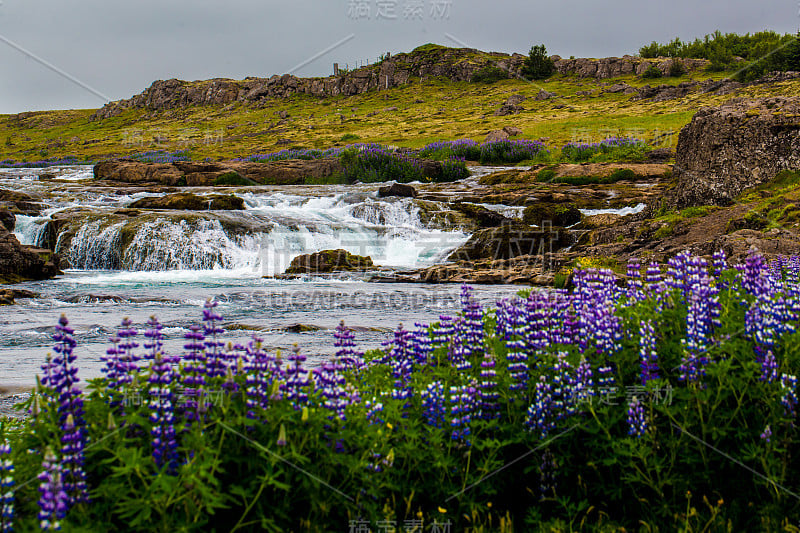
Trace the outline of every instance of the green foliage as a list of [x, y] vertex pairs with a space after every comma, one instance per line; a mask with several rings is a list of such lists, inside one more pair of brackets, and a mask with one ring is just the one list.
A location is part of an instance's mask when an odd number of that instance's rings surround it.
[[355, 134], [348, 133], [348, 134], [343, 135], [339, 140], [341, 142], [348, 142], [352, 141], [359, 140], [361, 137]]
[[662, 78], [663, 74], [656, 64], [651, 64], [645, 71], [642, 75], [642, 78], [649, 79], [653, 79]]
[[524, 61], [521, 73], [524, 78], [531, 80], [541, 80], [551, 77], [555, 72], [555, 66], [553, 61], [548, 57], [545, 45], [533, 46], [529, 53], [529, 57]]
[[556, 177], [556, 170], [549, 168], [545, 168], [538, 172], [536, 177], [536, 181], [542, 183], [552, 182]]
[[237, 172], [233, 171], [221, 175], [214, 180], [214, 185], [221, 186], [251, 186], [258, 185], [258, 183], [248, 178], [242, 176]]
[[493, 83], [501, 80], [508, 79], [509, 76], [507, 72], [501, 68], [494, 65], [487, 65], [474, 73], [471, 78], [471, 82], [476, 83]]
[[668, 74], [671, 77], [680, 77], [686, 74], [687, 70], [681, 61], [677, 60], [673, 60], [670, 64]]

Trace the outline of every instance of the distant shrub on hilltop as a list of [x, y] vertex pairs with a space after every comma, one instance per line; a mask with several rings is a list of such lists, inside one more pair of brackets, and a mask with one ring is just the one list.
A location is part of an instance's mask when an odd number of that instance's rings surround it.
[[[741, 81], [750, 81], [772, 71], [800, 70], [800, 43], [797, 36], [789, 34], [782, 35], [773, 31], [766, 31], [749, 34], [723, 33], [717, 31], [713, 34], [707, 35], [702, 39], [696, 39], [692, 42], [685, 42], [677, 38], [665, 44], [654, 42], [639, 49], [640, 57], [647, 58], [663, 57], [707, 59], [711, 62], [708, 69], [713, 72], [745, 67], [736, 76]], [[747, 63], [739, 65], [735, 62], [737, 57], [744, 59]]]

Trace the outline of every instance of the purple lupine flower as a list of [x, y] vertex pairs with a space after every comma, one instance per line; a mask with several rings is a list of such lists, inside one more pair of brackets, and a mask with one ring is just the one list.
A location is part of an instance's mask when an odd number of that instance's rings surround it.
[[727, 257], [724, 250], [719, 250], [713, 254], [712, 260], [713, 270], [713, 274], [715, 278], [720, 278], [724, 272], [728, 269]]
[[561, 420], [570, 415], [574, 414], [577, 408], [573, 395], [576, 384], [576, 379], [572, 372], [572, 366], [566, 361], [567, 352], [559, 352], [556, 356], [556, 362], [553, 367], [552, 384], [551, 388], [553, 413], [557, 421]]
[[614, 368], [609, 365], [598, 367], [598, 378], [597, 382], [598, 388], [603, 394], [610, 395], [616, 393], [616, 379], [614, 375]]
[[[151, 316], [147, 323], [147, 328], [144, 335], [147, 340], [145, 342], [144, 347], [147, 351], [145, 354], [144, 358], [151, 361], [155, 359], [155, 355], [162, 352], [164, 335], [161, 332], [163, 327], [155, 316]], [[172, 363], [177, 362], [170, 359], [166, 362]]]
[[254, 334], [246, 349], [248, 362], [245, 366], [245, 388], [247, 407], [247, 418], [256, 419], [260, 418], [259, 413], [266, 409], [269, 402], [274, 381], [284, 378], [283, 370], [275, 357], [270, 354], [263, 349], [263, 340]]
[[393, 340], [385, 342], [384, 345], [390, 347], [384, 359], [390, 367], [395, 380], [392, 392], [392, 398], [399, 400], [404, 402], [402, 408], [405, 418], [407, 415], [407, 410], [410, 406], [410, 400], [413, 395], [413, 390], [410, 383], [410, 379], [413, 369], [413, 354], [409, 345], [412, 337], [411, 332], [404, 330], [401, 323], [398, 328], [394, 333]]
[[288, 362], [286, 370], [286, 381], [280, 386], [284, 393], [284, 397], [290, 401], [296, 410], [300, 410], [308, 401], [308, 391], [310, 384], [309, 375], [309, 371], [302, 366], [306, 360], [306, 356], [300, 352], [299, 346], [295, 344], [292, 349], [292, 354], [287, 357]]
[[538, 431], [541, 439], [545, 439], [555, 426], [553, 410], [553, 404], [552, 387], [545, 375], [540, 375], [539, 380], [536, 384], [534, 402], [528, 407], [525, 425], [530, 431]]
[[593, 373], [591, 366], [584, 356], [581, 360], [578, 365], [575, 372], [575, 377], [571, 394], [573, 404], [578, 408], [582, 405], [586, 404], [590, 404], [595, 395]]
[[781, 388], [783, 392], [781, 403], [784, 408], [784, 412], [787, 417], [794, 419], [796, 416], [796, 410], [798, 402], [798, 398], [796, 389], [797, 385], [797, 379], [795, 375], [782, 374], [781, 379]]
[[423, 410], [423, 417], [427, 425], [438, 428], [442, 428], [445, 422], [446, 409], [445, 405], [444, 388], [443, 384], [438, 380], [427, 385], [426, 389], [421, 392]]
[[205, 377], [206, 359], [204, 342], [205, 338], [201, 326], [194, 324], [189, 327], [189, 331], [183, 337], [188, 341], [184, 346], [185, 352], [183, 358], [184, 364], [181, 372], [183, 389], [181, 402], [188, 425], [199, 420], [204, 408], [205, 400], [202, 387], [206, 384]]
[[178, 460], [176, 432], [174, 425], [175, 421], [175, 396], [170, 387], [177, 376], [172, 366], [158, 350], [151, 366], [151, 374], [148, 380], [151, 386], [149, 390], [150, 398], [149, 406], [151, 410], [150, 420], [153, 425], [150, 432], [152, 438], [153, 458], [158, 469], [166, 468], [166, 472], [171, 476], [176, 472]]
[[656, 350], [657, 342], [653, 325], [651, 320], [646, 320], [641, 323], [639, 332], [640, 336], [639, 345], [640, 371], [641, 381], [642, 385], [646, 385], [648, 381], [658, 379], [659, 375], [658, 360], [658, 355]]
[[[131, 384], [133, 380], [133, 376], [138, 370], [137, 362], [141, 359], [134, 351], [139, 345], [133, 339], [137, 333], [130, 320], [127, 316], [122, 322], [116, 336], [110, 339], [112, 347], [106, 350], [106, 355], [101, 357], [106, 366], [101, 371], [106, 375], [107, 387], [110, 391], [119, 391]], [[114, 405], [118, 403], [117, 399], [113, 401]]]
[[627, 269], [626, 296], [629, 302], [633, 303], [643, 301], [646, 297], [644, 292], [641, 271], [642, 266], [639, 257], [631, 257], [628, 262]]
[[355, 337], [353, 331], [345, 326], [344, 320], [342, 320], [335, 330], [334, 335], [334, 346], [340, 349], [335, 353], [345, 370], [360, 369], [364, 364], [363, 357], [363, 353], [355, 349]]
[[7, 440], [0, 443], [0, 533], [9, 533], [13, 531], [14, 509], [14, 495], [13, 491], [14, 481], [14, 466], [11, 457], [11, 448]]
[[51, 384], [58, 401], [58, 413], [62, 431], [62, 447], [63, 487], [68, 496], [68, 506], [88, 501], [88, 492], [84, 467], [84, 452], [86, 433], [82, 392], [76, 385], [80, 381], [77, 376], [78, 368], [75, 364], [76, 356], [72, 353], [76, 343], [72, 335], [75, 331], [69, 327], [67, 318], [62, 314], [52, 339], [56, 342], [54, 349], [57, 355], [53, 360], [54, 366], [51, 376]]
[[415, 323], [416, 329], [411, 335], [411, 355], [414, 362], [420, 366], [424, 366], [431, 363], [430, 356], [433, 351], [433, 343], [429, 334], [429, 325], [419, 323]]
[[218, 340], [218, 335], [224, 333], [224, 329], [219, 324], [223, 318], [214, 310], [218, 305], [217, 301], [207, 300], [204, 305], [203, 312], [203, 329], [205, 353], [205, 367], [204, 372], [209, 379], [219, 378], [226, 375], [228, 356], [223, 351], [224, 342]]
[[630, 402], [628, 407], [627, 420], [629, 427], [628, 434], [640, 438], [645, 435], [648, 428], [648, 424], [646, 415], [642, 405], [635, 395]]
[[475, 406], [475, 400], [476, 388], [471, 385], [456, 387], [451, 387], [449, 398], [451, 419], [450, 424], [453, 429], [451, 435], [452, 440], [463, 444], [467, 446], [471, 446], [471, 432], [470, 425], [472, 421], [472, 416]]
[[622, 328], [620, 319], [615, 314], [616, 300], [619, 295], [616, 285], [616, 279], [612, 271], [605, 269], [589, 269], [576, 272], [574, 277], [575, 289], [575, 299], [574, 306], [578, 321], [578, 342], [580, 350], [583, 354], [592, 342], [598, 352], [607, 356], [612, 356], [621, 348]]
[[460, 335], [463, 345], [463, 357], [468, 360], [482, 356], [484, 351], [484, 339], [485, 335], [483, 323], [483, 311], [480, 305], [474, 297], [473, 289], [466, 284], [462, 285], [460, 298], [462, 309], [462, 319], [458, 324]]
[[449, 345], [455, 333], [455, 321], [453, 317], [444, 315], [441, 315], [439, 324], [434, 329], [432, 339], [434, 346], [445, 346]]
[[756, 248], [751, 248], [746, 259], [742, 276], [742, 285], [746, 292], [755, 296], [762, 294], [766, 287], [766, 281], [765, 279], [767, 271], [763, 256], [758, 251]]
[[38, 516], [41, 529], [47, 531], [57, 531], [61, 529], [60, 521], [65, 517], [68, 510], [68, 497], [63, 484], [62, 465], [48, 447], [42, 465], [42, 471], [37, 477], [40, 481], [39, 489], [40, 497], [38, 501], [40, 509]]
[[664, 280], [660, 265], [652, 261], [648, 266], [645, 276], [645, 284], [647, 289], [647, 293], [650, 298], [654, 298], [656, 303], [654, 309], [656, 313], [661, 313], [667, 302], [666, 300], [667, 286]]
[[365, 402], [365, 410], [366, 408], [365, 418], [371, 425], [380, 424], [385, 424], [385, 420], [381, 419], [378, 413], [382, 413], [384, 411], [384, 407], [382, 403], [375, 398], [374, 398]]
[[504, 312], [507, 318], [507, 334], [506, 339], [508, 370], [511, 380], [510, 391], [523, 392], [527, 390], [529, 375], [527, 344], [524, 337], [526, 324], [526, 316], [520, 304], [517, 300], [503, 303]]
[[540, 501], [541, 501], [549, 497], [555, 497], [555, 493], [557, 486], [556, 480], [557, 474], [557, 465], [551, 452], [548, 447], [542, 455], [542, 461], [540, 467], [540, 482], [539, 486], [540, 494]]
[[770, 425], [767, 425], [762, 433], [761, 432], [760, 438], [768, 443], [771, 442], [771, 438], [773, 434]]
[[481, 365], [480, 380], [478, 384], [478, 415], [481, 419], [488, 420], [500, 419], [499, 393], [497, 389], [497, 374], [495, 369], [496, 365], [494, 357], [490, 351], [485, 351]]
[[680, 371], [680, 379], [689, 383], [699, 383], [705, 375], [706, 367], [709, 361], [708, 351], [711, 347], [714, 329], [721, 325], [719, 319], [721, 312], [719, 297], [719, 289], [712, 284], [712, 280], [708, 274], [706, 260], [686, 254], [681, 258], [682, 265], [674, 274], [682, 279], [682, 289], [688, 305], [686, 338], [681, 340], [684, 351]]
[[765, 356], [761, 362], [762, 374], [759, 379], [764, 382], [771, 383], [778, 377], [778, 364], [776, 359], [772, 350], [768, 349]]
[[345, 419], [345, 410], [348, 404], [348, 395], [345, 390], [346, 378], [341, 374], [342, 366], [336, 361], [325, 361], [319, 369], [315, 369], [316, 381], [323, 399], [322, 406], [332, 412], [329, 418], [343, 420]]

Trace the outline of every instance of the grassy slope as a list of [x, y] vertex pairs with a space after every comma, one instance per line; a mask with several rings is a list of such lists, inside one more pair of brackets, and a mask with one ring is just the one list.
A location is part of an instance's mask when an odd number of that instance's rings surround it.
[[[373, 142], [417, 148], [431, 141], [464, 138], [482, 139], [488, 131], [510, 125], [521, 128], [525, 138], [547, 138], [550, 145], [559, 146], [571, 140], [597, 140], [614, 135], [635, 135], [661, 146], [676, 145], [678, 132], [701, 106], [719, 104], [731, 98], [776, 95], [800, 95], [800, 81], [748, 88], [726, 96], [700, 95], [658, 103], [632, 102], [630, 95], [601, 93], [600, 81], [558, 75], [544, 83], [533, 84], [514, 79], [491, 84], [455, 83], [435, 80], [415, 81], [403, 87], [348, 97], [319, 98], [302, 96], [271, 100], [264, 104], [238, 103], [225, 107], [193, 107], [157, 113], [138, 109], [103, 121], [89, 122], [93, 110], [57, 111], [0, 116], [0, 158], [27, 161], [69, 155], [96, 159], [158, 149], [173, 150], [191, 148], [193, 158], [228, 158], [270, 152], [289, 147], [326, 147], [356, 142]], [[522, 114], [503, 117], [492, 116], [506, 98], [515, 91], [527, 97]], [[626, 82], [634, 86], [649, 84], [677, 84], [690, 78], [647, 80], [631, 76], [603, 81], [607, 83]], [[560, 96], [556, 99], [536, 102], [533, 98], [543, 88]], [[691, 78], [699, 81], [712, 76], [696, 71]], [[281, 123], [278, 113], [284, 109], [290, 116]], [[593, 96], [575, 96], [576, 91], [593, 91]], [[726, 77], [726, 73], [714, 74], [715, 79]]]

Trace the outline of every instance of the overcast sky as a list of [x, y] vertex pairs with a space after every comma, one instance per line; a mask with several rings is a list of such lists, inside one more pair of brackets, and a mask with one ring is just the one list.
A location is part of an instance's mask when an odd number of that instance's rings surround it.
[[465, 45], [483, 50], [526, 53], [532, 44], [545, 43], [549, 52], [564, 56], [599, 57], [637, 53], [639, 47], [654, 40], [692, 39], [717, 30], [742, 33], [770, 29], [784, 33], [798, 31], [798, 0], [615, 0], [602, 2], [594, 0], [283, 0], [128, 0], [0, 0], [0, 113], [14, 113], [29, 110], [101, 107], [105, 98], [122, 99], [140, 92], [155, 79], [188, 79], [263, 77], [292, 71], [299, 76], [323, 76], [331, 74], [333, 61], [345, 64], [375, 58], [386, 50], [396, 54], [429, 42], [453, 46]]

